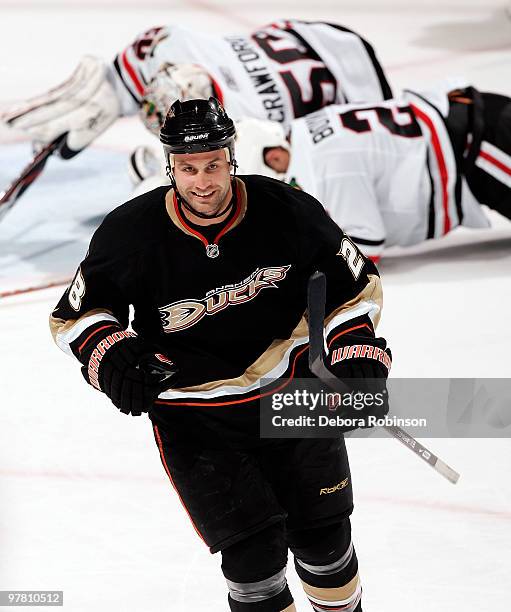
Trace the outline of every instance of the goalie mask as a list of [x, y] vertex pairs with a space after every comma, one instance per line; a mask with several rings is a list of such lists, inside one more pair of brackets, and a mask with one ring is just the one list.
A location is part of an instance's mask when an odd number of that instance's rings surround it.
[[141, 103], [140, 116], [146, 128], [154, 134], [158, 136], [170, 106], [176, 100], [183, 101], [196, 98], [202, 98], [207, 99], [213, 92], [212, 82], [208, 74], [202, 67], [192, 64], [179, 64], [163, 63], [149, 83], [146, 89]]
[[220, 102], [214, 97], [210, 97], [209, 100], [198, 99], [182, 102], [178, 100], [173, 103], [166, 117], [160, 133], [160, 139], [162, 143], [167, 164], [167, 173], [174, 187], [175, 183], [173, 172], [174, 160], [174, 155], [181, 154], [200, 153], [224, 149], [227, 160], [235, 172], [237, 166], [234, 154], [235, 127], [233, 122], [229, 117]]
[[283, 181], [285, 173], [277, 172], [265, 163], [265, 150], [273, 148], [282, 148], [290, 152], [290, 145], [286, 138], [283, 127], [278, 122], [249, 118], [238, 121], [236, 127], [236, 156], [240, 174], [258, 174]]

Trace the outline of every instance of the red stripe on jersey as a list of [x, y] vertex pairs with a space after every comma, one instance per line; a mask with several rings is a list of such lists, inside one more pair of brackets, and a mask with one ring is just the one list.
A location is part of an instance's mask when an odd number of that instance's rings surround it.
[[202, 406], [206, 407], [215, 406], [226, 406], [238, 404], [242, 404], [266, 397], [280, 391], [288, 385], [293, 380], [295, 373], [297, 360], [309, 347], [308, 343], [295, 355], [291, 371], [289, 376], [285, 378], [283, 383], [278, 387], [269, 391], [264, 392], [237, 400], [226, 401], [222, 402], [209, 402], [205, 401], [187, 402], [164, 400], [157, 399], [154, 404], [163, 405], [190, 406]]
[[442, 201], [444, 212], [444, 222], [443, 233], [445, 234], [449, 232], [451, 228], [451, 222], [449, 216], [448, 206], [449, 202], [447, 183], [448, 183], [448, 175], [447, 168], [440, 141], [435, 127], [430, 117], [413, 104], [411, 104], [414, 114], [425, 123], [430, 131], [432, 144], [434, 149], [441, 177], [442, 189]]
[[223, 229], [219, 232], [214, 241], [215, 244], [217, 244], [221, 237], [226, 233], [227, 233], [232, 226], [237, 220], [239, 216], [241, 209], [238, 187], [236, 185], [236, 209], [234, 214], [232, 218]]
[[196, 526], [190, 514], [173, 480], [165, 458], [161, 438], [157, 426], [153, 425], [155, 436], [159, 450], [162, 463], [170, 481], [173, 487], [195, 530], [201, 539], [205, 542], [202, 535]]
[[[156, 399], [155, 404], [162, 405], [191, 406], [226, 406], [238, 404], [242, 404], [266, 397], [280, 391], [289, 385], [294, 378], [296, 369], [296, 363], [298, 359], [304, 352], [308, 350], [309, 346], [307, 343], [296, 355], [293, 360], [290, 373], [284, 380], [282, 384], [276, 388], [270, 391], [262, 392], [241, 399], [221, 402], [210, 402], [204, 401], [188, 402], [165, 400]], [[342, 331], [331, 339], [329, 346], [340, 336], [360, 328], [366, 328], [372, 331], [371, 327], [366, 322]]]
[[511, 175], [511, 168], [490, 154], [486, 152], [481, 150], [478, 157], [481, 157], [494, 165], [506, 174]]
[[84, 347], [94, 335], [103, 330], [112, 327], [116, 327], [114, 328], [120, 329], [120, 326], [113, 324], [110, 323], [108, 324], [100, 327], [93, 331], [84, 341], [78, 348], [78, 352], [81, 353]]
[[[190, 226], [184, 216], [181, 212], [177, 199], [176, 193], [174, 191], [173, 202], [175, 211], [181, 224], [191, 233], [201, 240], [206, 247], [210, 244], [204, 235]], [[240, 215], [241, 211], [239, 188], [236, 185], [236, 207], [235, 212], [232, 218], [214, 239], [213, 244], [218, 244], [218, 242], [223, 235], [229, 231], [229, 230], [238, 219]]]
[[334, 336], [330, 341], [328, 344], [328, 348], [331, 348], [330, 347], [335, 340], [341, 336], [358, 329], [365, 328], [367, 328], [369, 331], [374, 333], [370, 325], [366, 323], [364, 323], [347, 329], [342, 331]]
[[132, 80], [138, 93], [143, 96], [145, 92], [145, 88], [140, 80], [133, 67], [130, 63], [127, 57], [127, 49], [122, 54], [122, 60], [124, 67], [128, 73]]
[[184, 217], [181, 213], [180, 208], [178, 204], [176, 193], [174, 191], [173, 200], [174, 209], [179, 220], [182, 225], [191, 233], [201, 240], [205, 246], [208, 246], [209, 242], [199, 231], [197, 231], [190, 226], [189, 226]]

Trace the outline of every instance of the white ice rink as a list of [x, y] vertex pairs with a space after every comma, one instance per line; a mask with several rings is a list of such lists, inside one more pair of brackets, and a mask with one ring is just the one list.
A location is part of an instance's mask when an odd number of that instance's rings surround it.
[[[197, 537], [162, 468], [148, 420], [124, 417], [104, 397], [84, 384], [77, 365], [52, 344], [46, 320], [63, 289], [58, 288], [0, 300], [0, 590], [64, 590], [64, 609], [74, 612], [226, 612], [226, 591], [217, 556], [212, 556]], [[0, 0], [0, 104], [41, 92], [64, 79], [85, 52], [110, 58], [140, 31], [154, 25], [177, 22], [220, 33], [245, 32], [280, 17], [334, 21], [358, 31], [373, 43], [394, 88], [417, 86], [451, 75], [463, 75], [479, 88], [511, 95], [511, 20], [506, 16], [505, 0], [384, 1], [348, 0], [173, 1]], [[457, 486], [449, 484], [394, 440], [349, 440], [355, 494], [354, 535], [364, 588], [364, 612], [503, 612], [511, 609], [511, 440], [427, 440], [427, 444], [463, 475]], [[423, 247], [387, 256], [381, 267], [386, 299], [380, 332], [388, 338], [394, 353], [393, 375], [405, 377], [510, 377], [511, 223], [493, 215], [494, 228], [477, 232], [462, 231]], [[135, 119], [122, 119], [88, 151], [71, 162], [51, 160], [45, 173], [0, 226], [0, 291], [43, 283], [70, 275], [86, 249], [89, 235], [102, 214], [128, 196], [129, 185], [122, 165], [134, 145], [151, 140]], [[0, 183], [3, 187], [29, 157], [29, 144], [5, 132], [0, 133]], [[288, 574], [299, 610], [310, 610], [290, 563]]]

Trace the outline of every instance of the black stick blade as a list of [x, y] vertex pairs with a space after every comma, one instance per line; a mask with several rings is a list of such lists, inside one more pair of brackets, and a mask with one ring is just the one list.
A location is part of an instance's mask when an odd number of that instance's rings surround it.
[[308, 315], [309, 337], [309, 369], [313, 372], [318, 361], [322, 363], [324, 350], [324, 333], [323, 329], [325, 313], [326, 287], [326, 278], [323, 272], [316, 271], [310, 278], [308, 284]]

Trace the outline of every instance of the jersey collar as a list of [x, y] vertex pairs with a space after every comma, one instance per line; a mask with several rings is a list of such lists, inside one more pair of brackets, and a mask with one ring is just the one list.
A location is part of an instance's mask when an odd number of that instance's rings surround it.
[[[167, 193], [165, 199], [167, 212], [174, 225], [183, 232], [200, 240], [207, 247], [209, 242], [205, 236], [199, 231], [194, 228], [188, 223], [186, 218], [181, 212], [178, 205], [174, 190], [170, 189]], [[239, 225], [245, 216], [247, 208], [247, 197], [245, 185], [239, 178], [235, 178], [233, 187], [236, 189], [236, 208], [233, 216], [227, 225], [225, 225], [216, 237], [213, 244], [217, 244], [221, 237]]]

